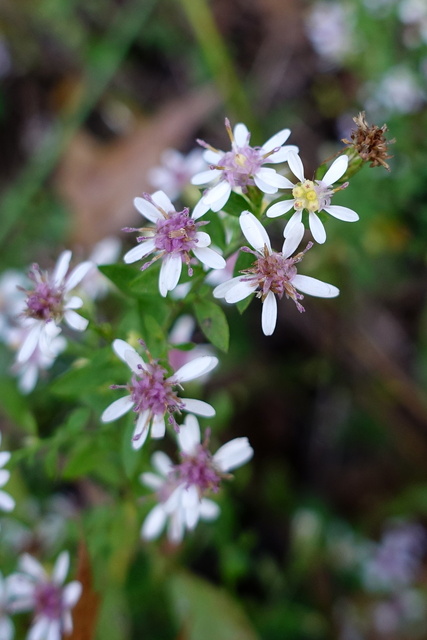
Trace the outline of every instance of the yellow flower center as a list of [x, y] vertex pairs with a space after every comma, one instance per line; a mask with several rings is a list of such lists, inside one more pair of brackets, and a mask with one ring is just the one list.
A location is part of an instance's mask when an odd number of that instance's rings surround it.
[[310, 211], [314, 212], [319, 210], [319, 201], [314, 182], [306, 179], [303, 183], [299, 183], [295, 186], [292, 192], [295, 199], [295, 209], [299, 210], [304, 208]]

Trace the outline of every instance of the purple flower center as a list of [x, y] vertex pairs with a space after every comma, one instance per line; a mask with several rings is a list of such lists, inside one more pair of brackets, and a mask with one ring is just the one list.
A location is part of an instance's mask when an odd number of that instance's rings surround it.
[[63, 612], [63, 606], [62, 591], [61, 587], [51, 582], [47, 582], [37, 585], [35, 592], [36, 609], [36, 613], [43, 615], [52, 620], [60, 620]]
[[167, 371], [154, 361], [153, 363], [147, 365], [148, 369], [141, 369], [141, 373], [139, 377], [133, 376], [130, 387], [131, 397], [135, 404], [133, 410], [138, 413], [148, 410], [154, 415], [162, 415], [179, 411], [183, 408], [183, 404], [176, 395], [173, 390], [173, 384], [166, 379]]
[[228, 181], [232, 187], [240, 187], [245, 190], [249, 185], [254, 185], [253, 177], [265, 162], [265, 158], [260, 149], [245, 145], [224, 154], [218, 164], [218, 168], [221, 168], [223, 172], [223, 178]]
[[168, 218], [158, 220], [156, 224], [156, 230], [155, 241], [156, 249], [170, 253], [185, 253], [193, 249], [197, 243], [197, 228], [200, 224], [189, 217], [189, 211], [186, 207], [183, 211], [170, 213]]
[[186, 490], [191, 486], [196, 486], [201, 496], [209, 490], [217, 493], [221, 481], [221, 477], [214, 465], [211, 453], [207, 449], [205, 444], [198, 444], [195, 453], [189, 454], [181, 453], [182, 463], [176, 466], [176, 472], [180, 481], [185, 484]]
[[38, 265], [34, 264], [30, 270], [28, 276], [35, 283], [35, 287], [33, 291], [28, 291], [26, 302], [27, 307], [24, 312], [24, 316], [47, 322], [52, 320], [56, 322], [61, 321], [64, 311], [64, 286], [58, 287], [49, 282], [47, 274], [43, 274]]

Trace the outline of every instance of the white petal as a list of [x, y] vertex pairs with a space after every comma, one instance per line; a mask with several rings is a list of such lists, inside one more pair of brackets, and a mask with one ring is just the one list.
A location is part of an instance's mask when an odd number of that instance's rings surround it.
[[208, 164], [212, 164], [217, 165], [218, 163], [224, 155], [224, 152], [220, 151], [214, 151], [210, 149], [208, 149], [203, 152], [203, 158]]
[[242, 147], [248, 144], [250, 138], [250, 134], [246, 126], [242, 122], [235, 125], [233, 132], [235, 143], [238, 147]]
[[139, 476], [140, 481], [147, 487], [154, 491], [158, 491], [164, 484], [164, 479], [160, 477], [156, 474], [152, 472], [144, 472]]
[[179, 509], [172, 514], [169, 522], [168, 533], [168, 537], [171, 542], [175, 544], [179, 544], [182, 540], [184, 535], [185, 528], [184, 527], [183, 513], [181, 509]]
[[68, 270], [70, 261], [72, 256], [72, 252], [68, 250], [63, 252], [62, 252], [58, 259], [54, 270], [52, 279], [54, 284], [58, 285], [61, 284]]
[[205, 201], [203, 197], [202, 197], [196, 205], [193, 210], [192, 217], [193, 219], [197, 219], [201, 217], [207, 213], [210, 209], [210, 205], [208, 205]]
[[194, 185], [203, 185], [207, 184], [215, 179], [221, 175], [223, 171], [216, 169], [213, 169], [205, 171], [196, 174], [192, 177], [191, 182]]
[[302, 293], [318, 297], [327, 298], [335, 297], [339, 295], [339, 289], [333, 285], [324, 282], [309, 276], [297, 274], [292, 280], [292, 285]]
[[[9, 461], [11, 457], [11, 453], [7, 451], [4, 451], [0, 452], [0, 467], [3, 467]], [[0, 439], [0, 443], [1, 445], [1, 441]]]
[[18, 384], [20, 390], [23, 394], [27, 394], [31, 392], [35, 387], [37, 383], [39, 371], [37, 366], [29, 362], [25, 363], [25, 369], [20, 376]]
[[37, 581], [41, 581], [46, 579], [46, 573], [44, 569], [40, 563], [27, 553], [25, 553], [20, 557], [19, 566], [19, 570], [27, 574], [32, 577]]
[[283, 234], [285, 237], [292, 234], [293, 232], [293, 226], [302, 224], [302, 210], [298, 210], [293, 214], [286, 225], [284, 229]]
[[180, 398], [183, 403], [184, 407], [183, 407], [186, 412], [194, 413], [201, 416], [206, 417], [213, 417], [216, 413], [214, 408], [209, 404], [203, 401], [195, 399]]
[[10, 473], [8, 470], [4, 469], [0, 469], [0, 487], [2, 487], [9, 481], [10, 477]]
[[191, 454], [200, 443], [201, 437], [199, 422], [195, 416], [189, 414], [180, 428], [177, 438], [180, 450], [184, 453]]
[[130, 264], [145, 257], [156, 249], [155, 243], [154, 239], [150, 239], [140, 243], [136, 246], [131, 249], [124, 255], [123, 259], [126, 264]]
[[113, 349], [120, 359], [131, 368], [132, 371], [136, 373], [140, 373], [140, 367], [146, 370], [147, 366], [143, 359], [129, 343], [121, 339], [115, 339], [112, 345]]
[[210, 268], [215, 269], [224, 269], [226, 266], [226, 262], [224, 258], [218, 253], [212, 249], [208, 247], [199, 248], [195, 247], [193, 250], [194, 255], [196, 256], [198, 260]]
[[160, 451], [156, 451], [151, 458], [151, 462], [156, 471], [157, 471], [166, 478], [173, 466], [172, 462], [168, 456], [164, 452]]
[[221, 471], [226, 472], [230, 471], [244, 464], [252, 458], [254, 452], [246, 437], [242, 437], [240, 438], [235, 438], [224, 445], [217, 451], [213, 457], [213, 460], [216, 466], [218, 466]]
[[277, 193], [278, 188], [268, 183], [261, 179], [261, 178], [258, 174], [258, 173], [254, 175], [254, 181], [257, 187], [264, 193], [269, 194], [273, 194]]
[[346, 171], [348, 166], [348, 161], [349, 159], [347, 155], [342, 155], [335, 160], [322, 179], [321, 182], [329, 186], [331, 185], [342, 177]]
[[51, 625], [51, 621], [46, 617], [42, 616], [34, 622], [27, 636], [27, 640], [47, 640], [47, 636]]
[[335, 205], [330, 205], [332, 206], [325, 207], [324, 210], [331, 215], [336, 218], [340, 220], [350, 222], [354, 222], [359, 220], [359, 216], [356, 212], [349, 208], [343, 206]]
[[298, 179], [302, 183], [305, 179], [304, 174], [304, 170], [302, 162], [299, 155], [290, 150], [288, 157], [288, 165], [292, 172]]
[[286, 259], [293, 254], [298, 247], [304, 235], [305, 229], [304, 225], [301, 223], [292, 225], [291, 231], [284, 241], [282, 248], [282, 253]]
[[83, 279], [87, 275], [90, 270], [95, 268], [94, 263], [90, 261], [86, 261], [78, 265], [73, 269], [68, 277], [67, 277], [65, 285], [65, 290], [66, 292], [70, 291], [76, 287]]
[[110, 422], [115, 420], [123, 415], [129, 411], [134, 406], [134, 402], [130, 396], [125, 396], [115, 401], [106, 408], [101, 416], [101, 422]]
[[185, 521], [186, 525], [189, 529], [193, 529], [196, 526], [199, 519], [200, 501], [196, 487], [193, 485], [184, 491], [182, 500], [182, 504], [185, 511]]
[[310, 230], [316, 242], [320, 244], [324, 243], [326, 239], [326, 232], [323, 224], [319, 218], [314, 212], [309, 212], [309, 224]]
[[73, 329], [77, 331], [83, 331], [87, 328], [89, 321], [78, 314], [72, 310], [65, 310], [64, 317], [65, 322]]
[[215, 356], [201, 356], [185, 364], [177, 370], [169, 380], [180, 383], [195, 379], [209, 372], [216, 367], [219, 361]]
[[266, 216], [270, 218], [274, 218], [282, 215], [290, 210], [294, 205], [296, 199], [291, 199], [287, 200], [278, 202], [270, 207], [266, 212]]
[[241, 282], [242, 276], [237, 276], [220, 284], [214, 288], [213, 293], [214, 298], [223, 298], [231, 288], [232, 289], [237, 283]]
[[228, 291], [225, 296], [225, 300], [229, 303], [235, 303], [246, 298], [253, 293], [254, 293], [257, 288], [257, 283], [250, 282], [241, 280], [240, 282], [236, 284], [233, 288]]
[[262, 168], [257, 171], [256, 176], [260, 179], [265, 183], [274, 187], [284, 189], [288, 188], [293, 189], [295, 185], [291, 181], [285, 177], [277, 173], [275, 169], [269, 168]]
[[262, 251], [265, 245], [271, 252], [271, 246], [269, 237], [264, 227], [258, 219], [249, 211], [243, 211], [239, 218], [240, 227], [247, 240], [255, 250]]
[[165, 297], [168, 291], [172, 291], [178, 283], [182, 269], [182, 260], [180, 254], [169, 254], [162, 262], [159, 277], [159, 289], [162, 296]]
[[59, 585], [63, 584], [67, 576], [69, 568], [70, 560], [68, 551], [63, 551], [58, 557], [55, 564], [52, 574], [52, 579], [55, 584]]
[[153, 201], [167, 213], [171, 213], [175, 212], [175, 208], [169, 198], [163, 191], [160, 190], [153, 193], [151, 197], [152, 197]]
[[266, 163], [275, 163], [273, 164], [287, 162], [288, 158], [289, 152], [292, 151], [297, 154], [299, 153], [299, 148], [294, 145], [287, 145], [283, 147], [276, 152], [267, 157], [265, 160]]
[[203, 198], [205, 204], [210, 205], [215, 205], [218, 201], [222, 201], [226, 195], [226, 198], [222, 205], [227, 201], [231, 192], [231, 186], [226, 180], [222, 180], [216, 185], [207, 191]]
[[3, 640], [13, 640], [14, 634], [14, 628], [10, 618], [3, 614], [0, 620], [0, 637]]
[[165, 424], [165, 420], [163, 415], [156, 415], [153, 420], [151, 430], [151, 438], [158, 439], [164, 437], [166, 428]]
[[262, 146], [262, 150], [266, 153], [272, 150], [277, 147], [281, 147], [286, 141], [289, 137], [291, 132], [290, 129], [283, 129], [268, 139]]
[[208, 247], [211, 243], [211, 239], [209, 235], [205, 232], [200, 231], [196, 233], [197, 247], [200, 248]]
[[32, 355], [37, 347], [39, 341], [40, 335], [44, 326], [42, 322], [35, 322], [33, 326], [28, 334], [19, 350], [16, 358], [18, 363], [22, 363], [27, 361]]
[[142, 447], [146, 440], [148, 435], [149, 429], [149, 424], [150, 412], [151, 411], [147, 410], [140, 413], [136, 422], [134, 430], [132, 437], [132, 449], [138, 450]]
[[146, 518], [142, 526], [141, 531], [141, 537], [147, 540], [151, 540], [156, 538], [160, 535], [164, 528], [167, 520], [167, 515], [164, 510], [162, 505], [156, 505], [149, 513]]
[[7, 512], [9, 512], [13, 510], [15, 506], [15, 501], [9, 494], [5, 492], [0, 490], [0, 510]]
[[65, 308], [70, 309], [77, 309], [82, 307], [83, 306], [83, 302], [81, 298], [77, 296], [72, 296], [67, 300]]
[[269, 291], [262, 305], [262, 328], [264, 335], [268, 336], [273, 334], [276, 325], [277, 317], [277, 302], [275, 296], [273, 292]]
[[79, 581], [75, 580], [66, 585], [63, 591], [63, 598], [65, 606], [69, 609], [73, 608], [79, 599], [81, 595], [82, 591], [82, 585]]
[[220, 512], [220, 508], [216, 503], [209, 499], [203, 498], [200, 505], [200, 518], [207, 521], [213, 520], [217, 518]]
[[137, 196], [133, 201], [136, 208], [145, 218], [154, 223], [159, 220], [163, 220], [165, 218], [158, 209], [154, 205], [143, 198]]

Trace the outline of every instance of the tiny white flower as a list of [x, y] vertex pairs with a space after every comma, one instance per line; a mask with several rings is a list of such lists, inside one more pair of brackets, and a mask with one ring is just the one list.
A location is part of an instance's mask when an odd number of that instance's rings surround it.
[[112, 385], [113, 389], [122, 388], [128, 390], [129, 394], [112, 403], [103, 413], [100, 419], [104, 422], [112, 422], [132, 409], [137, 415], [136, 423], [132, 439], [132, 445], [135, 450], [142, 447], [151, 428], [151, 438], [162, 438], [165, 433], [165, 416], [169, 415], [169, 422], [178, 429], [173, 413], [192, 412], [202, 416], [211, 417], [215, 415], [215, 411], [211, 405], [198, 399], [178, 398], [175, 387], [182, 388], [182, 383], [203, 376], [217, 366], [218, 358], [211, 356], [201, 356], [185, 364], [169, 377], [162, 366], [147, 353], [149, 362], [145, 362], [138, 352], [129, 344], [122, 340], [118, 339], [113, 342], [113, 349], [120, 359], [128, 365], [133, 374], [131, 382], [126, 385]]
[[154, 258], [144, 264], [141, 269], [144, 270], [158, 259], [162, 258], [162, 263], [159, 276], [159, 291], [164, 298], [169, 291], [174, 290], [180, 279], [183, 261], [188, 265], [189, 275], [192, 275], [190, 251], [202, 263], [212, 269], [223, 269], [226, 265], [224, 258], [209, 247], [211, 239], [207, 233], [198, 231], [198, 227], [206, 223], [201, 222], [197, 223], [189, 215], [187, 207], [181, 211], [176, 211], [168, 196], [163, 191], [157, 191], [152, 196], [145, 194], [141, 197], [135, 198], [134, 202], [136, 209], [145, 217], [157, 226], [138, 229], [125, 229], [129, 231], [141, 231], [144, 235], [138, 237], [138, 245], [125, 254], [124, 261], [129, 264], [142, 259], [153, 253], [157, 254]]
[[[6, 451], [0, 451], [0, 487], [4, 487], [8, 481], [10, 477], [10, 472], [3, 468], [5, 464], [9, 461], [11, 456], [10, 452]], [[9, 494], [2, 490], [0, 490], [0, 510], [2, 511], [9, 512], [13, 510], [15, 506], [15, 501]], [[0, 446], [1, 444], [2, 435], [0, 431]]]
[[254, 293], [263, 301], [262, 316], [262, 330], [265, 335], [271, 335], [275, 329], [277, 317], [277, 306], [276, 295], [281, 299], [284, 295], [294, 301], [299, 311], [304, 311], [304, 307], [298, 302], [304, 298], [299, 291], [309, 295], [327, 298], [336, 297], [339, 293], [339, 288], [308, 276], [298, 274], [295, 265], [303, 259], [305, 253], [312, 245], [308, 245], [307, 249], [292, 258], [290, 256], [295, 246], [295, 237], [292, 236], [284, 242], [282, 252], [276, 252], [272, 249], [268, 235], [264, 227], [254, 215], [248, 211], [243, 211], [239, 219], [242, 231], [254, 250], [244, 247], [245, 251], [254, 254], [256, 259], [251, 268], [242, 271], [241, 275], [221, 284], [214, 289], [213, 294], [215, 298], [225, 298], [226, 302], [236, 303]]
[[322, 180], [311, 181], [305, 178], [303, 164], [298, 154], [291, 151], [288, 155], [289, 168], [300, 181], [296, 185], [292, 185], [293, 199], [278, 202], [267, 210], [266, 215], [271, 218], [280, 216], [294, 208], [295, 212], [288, 222], [284, 230], [285, 239], [291, 236], [297, 237], [301, 240], [304, 233], [304, 226], [302, 220], [302, 213], [305, 208], [309, 213], [309, 227], [314, 239], [319, 243], [324, 243], [326, 239], [326, 231], [317, 213], [323, 210], [339, 220], [350, 222], [358, 221], [359, 217], [355, 211], [346, 207], [337, 205], [331, 205], [331, 199], [335, 192], [344, 188], [347, 184], [333, 189], [332, 185], [344, 175], [348, 166], [348, 156], [344, 155], [338, 157], [327, 171]]
[[172, 201], [178, 198], [187, 186], [194, 175], [208, 167], [203, 159], [201, 149], [193, 149], [187, 156], [174, 149], [167, 149], [162, 153], [161, 160], [161, 165], [152, 168], [148, 173], [148, 179], [155, 189], [163, 190]]
[[214, 520], [219, 514], [219, 506], [205, 495], [218, 492], [222, 480], [229, 477], [230, 471], [244, 464], [252, 458], [253, 450], [246, 437], [234, 439], [224, 445], [213, 455], [209, 452], [209, 429], [202, 444], [199, 423], [194, 415], [188, 415], [185, 420], [177, 436], [180, 451], [181, 463], [174, 465], [167, 455], [162, 452], [156, 452], [152, 458], [152, 463], [157, 473], [147, 472], [141, 475], [141, 482], [156, 492], [159, 503], [151, 510], [143, 524], [141, 531], [142, 537], [149, 540], [158, 537], [168, 524], [168, 538], [175, 543], [180, 543], [186, 530], [191, 530], [195, 528], [199, 520]]
[[84, 262], [77, 266], [67, 275], [72, 254], [71, 251], [65, 251], [60, 255], [52, 274], [42, 272], [37, 264], [33, 265], [29, 273], [29, 278], [34, 282], [34, 290], [27, 291], [26, 306], [23, 315], [26, 320], [26, 325], [29, 329], [28, 334], [17, 354], [17, 362], [22, 363], [30, 359], [37, 347], [51, 357], [50, 345], [52, 341], [61, 331], [60, 323], [64, 320], [73, 330], [82, 331], [86, 329], [88, 321], [74, 311], [83, 305], [81, 298], [70, 294], [94, 265], [90, 261]]
[[236, 124], [233, 131], [227, 118], [225, 124], [227, 132], [230, 138], [232, 149], [228, 152], [217, 150], [203, 141], [198, 141], [205, 149], [204, 158], [212, 166], [209, 170], [196, 174], [191, 181], [193, 185], [210, 185], [195, 208], [193, 214], [194, 219], [201, 217], [210, 209], [215, 212], [219, 211], [225, 206], [233, 189], [237, 188], [246, 193], [249, 186], [256, 185], [263, 193], [272, 194], [283, 188], [292, 188], [292, 183], [286, 178], [277, 173], [275, 169], [263, 167], [267, 164], [273, 164], [286, 162], [290, 150], [298, 151], [297, 147], [288, 145], [283, 146], [290, 134], [290, 129], [284, 129], [273, 136], [260, 147], [250, 147], [250, 133], [243, 123]]

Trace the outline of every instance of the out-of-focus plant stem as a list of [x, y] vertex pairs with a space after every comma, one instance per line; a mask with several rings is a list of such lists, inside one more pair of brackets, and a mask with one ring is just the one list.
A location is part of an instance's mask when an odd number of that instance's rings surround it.
[[19, 178], [5, 194], [0, 204], [0, 243], [7, 241], [7, 237], [15, 225], [19, 224], [20, 217], [25, 213], [29, 203], [56, 165], [71, 138], [82, 124], [108, 85], [127, 53], [133, 41], [137, 38], [158, 0], [146, 0], [142, 2], [136, 1], [123, 5], [105, 36], [97, 45], [90, 48], [88, 53], [89, 65], [83, 80], [83, 89], [80, 99], [72, 112], [66, 107], [44, 142], [31, 159]]
[[234, 65], [225, 43], [217, 27], [207, 0], [178, 0], [191, 26], [207, 65], [222, 96], [231, 116], [245, 122], [255, 137], [258, 137], [257, 125], [248, 98], [235, 70]]

